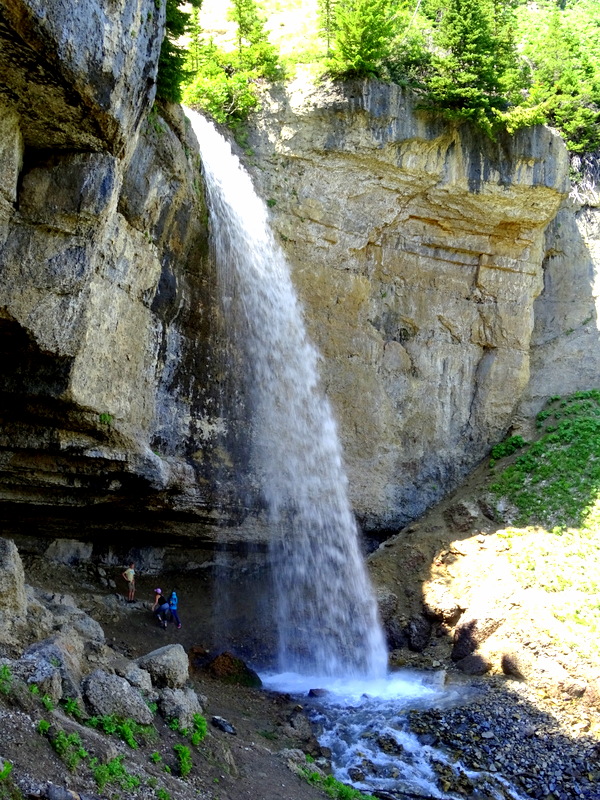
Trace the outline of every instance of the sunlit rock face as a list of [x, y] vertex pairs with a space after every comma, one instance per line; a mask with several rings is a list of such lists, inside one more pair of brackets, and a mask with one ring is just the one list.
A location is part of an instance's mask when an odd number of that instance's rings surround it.
[[457, 128], [423, 118], [400, 89], [369, 82], [316, 90], [298, 81], [288, 89], [265, 96], [262, 112], [255, 118], [249, 144], [254, 152], [256, 181], [272, 209], [273, 223], [294, 267], [294, 278], [304, 300], [310, 332], [323, 354], [322, 373], [338, 416], [355, 508], [366, 528], [393, 528], [413, 517], [450, 488], [507, 433], [530, 377], [530, 350], [535, 301], [543, 289], [543, 263], [546, 250], [545, 232], [568, 190], [568, 158], [560, 137], [542, 126], [493, 142], [464, 126]]
[[566, 395], [573, 391], [600, 387], [600, 338], [599, 325], [600, 271], [600, 200], [597, 189], [578, 197], [576, 192], [564, 202], [546, 233], [546, 256], [543, 263], [544, 277], [544, 289], [534, 304], [535, 323], [531, 343], [531, 379], [523, 398], [516, 422], [526, 433], [528, 421], [540, 408], [548, 397]]
[[[151, 111], [164, 18], [153, 0], [93, 0], [74, 4], [51, 0], [0, 0], [0, 521], [5, 532], [123, 543], [180, 541], [266, 544], [259, 499], [237, 476], [248, 466], [248, 409], [236, 386], [237, 371], [219, 356], [225, 339], [208, 248], [207, 217], [196, 144], [179, 108]], [[275, 230], [291, 261], [294, 281], [303, 299], [310, 333], [322, 355], [321, 373], [338, 418], [354, 507], [366, 529], [396, 528], [446, 492], [514, 425], [548, 396], [598, 383], [595, 279], [598, 263], [598, 210], [568, 205], [568, 165], [563, 143], [544, 127], [496, 142], [421, 116], [398, 88], [369, 83], [317, 90], [295, 83], [288, 91], [274, 90], [252, 122], [249, 141], [256, 186], [271, 208]]]

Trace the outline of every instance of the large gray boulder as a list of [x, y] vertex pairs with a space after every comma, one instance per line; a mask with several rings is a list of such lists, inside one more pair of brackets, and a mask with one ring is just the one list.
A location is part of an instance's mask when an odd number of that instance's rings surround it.
[[162, 715], [166, 720], [178, 719], [181, 727], [192, 729], [194, 721], [194, 714], [203, 714], [203, 708], [197, 695], [191, 687], [181, 689], [174, 689], [166, 688], [161, 690], [159, 698], [159, 708]]
[[153, 714], [138, 689], [134, 687], [125, 679], [119, 676], [107, 673], [102, 670], [96, 670], [82, 681], [83, 694], [86, 701], [97, 715], [114, 715], [125, 718], [130, 718], [141, 724], [150, 724], [153, 719]]
[[150, 673], [154, 685], [158, 687], [166, 687], [174, 689], [183, 687], [189, 678], [189, 663], [187, 655], [183, 647], [178, 643], [160, 648], [137, 659], [136, 664]]

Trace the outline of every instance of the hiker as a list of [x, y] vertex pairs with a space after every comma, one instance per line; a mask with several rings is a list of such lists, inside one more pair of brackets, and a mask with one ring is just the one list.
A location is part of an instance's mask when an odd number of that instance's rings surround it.
[[135, 563], [131, 562], [128, 567], [122, 574], [123, 579], [127, 582], [128, 586], [128, 602], [133, 602], [135, 594]]
[[166, 598], [163, 596], [161, 588], [155, 588], [155, 598], [152, 610], [154, 614], [163, 628], [167, 629], [167, 614], [169, 610], [169, 604]]
[[169, 609], [171, 616], [172, 620], [176, 625], [178, 630], [181, 628], [181, 623], [177, 613], [178, 605], [178, 597], [175, 590], [172, 590], [168, 601], [169, 605]]

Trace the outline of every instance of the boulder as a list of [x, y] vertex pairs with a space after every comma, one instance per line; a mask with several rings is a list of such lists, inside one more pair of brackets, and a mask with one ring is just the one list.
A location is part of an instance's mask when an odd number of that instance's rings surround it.
[[591, 680], [587, 685], [583, 697], [585, 704], [594, 709], [600, 710], [600, 680]]
[[474, 652], [482, 642], [498, 629], [505, 619], [506, 610], [502, 605], [498, 604], [471, 611], [456, 627], [454, 637], [454, 644], [451, 656], [453, 661], [458, 661]]
[[100, 715], [114, 715], [124, 718], [130, 718], [141, 724], [150, 724], [153, 719], [153, 714], [139, 691], [122, 677], [99, 670], [94, 670], [82, 683], [84, 698], [95, 714]]
[[422, 652], [427, 646], [431, 637], [432, 629], [431, 623], [423, 617], [415, 617], [410, 620], [407, 628], [408, 640], [408, 648], [416, 652]]
[[165, 646], [153, 651], [137, 659], [135, 664], [149, 672], [153, 683], [156, 687], [182, 688], [189, 678], [189, 664], [187, 655], [183, 647], [179, 644]]
[[391, 650], [399, 649], [408, 646], [409, 639], [406, 621], [396, 617], [392, 617], [384, 623], [384, 630], [386, 635], [386, 639], [388, 647]]
[[378, 587], [375, 591], [375, 596], [381, 619], [385, 623], [393, 616], [397, 609], [398, 599], [397, 595], [386, 587]]
[[454, 625], [459, 618], [464, 608], [444, 584], [438, 581], [428, 581], [423, 584], [423, 603], [425, 615], [437, 621], [446, 623], [448, 625]]
[[481, 654], [477, 653], [473, 653], [460, 660], [456, 663], [456, 667], [462, 672], [469, 675], [483, 675], [492, 669], [492, 663], [488, 658]]
[[79, 685], [83, 672], [84, 641], [74, 629], [67, 629], [54, 636], [33, 644], [23, 653], [22, 660], [36, 665], [29, 682], [38, 683], [38, 677], [43, 684], [49, 677], [52, 682], [56, 679], [51, 674], [57, 669], [61, 679], [61, 692], [63, 697], [80, 697]]
[[230, 684], [259, 687], [262, 686], [262, 681], [256, 672], [247, 666], [243, 660], [228, 652], [224, 652], [213, 659], [206, 668], [210, 675], [225, 683]]
[[516, 678], [520, 680], [525, 680], [530, 677], [534, 669], [534, 660], [532, 656], [524, 651], [515, 649], [510, 651], [504, 652], [501, 657], [501, 665], [503, 673], [508, 676]]
[[451, 530], [458, 532], [466, 532], [472, 529], [476, 525], [479, 518], [479, 509], [476, 505], [465, 502], [459, 502], [447, 508], [444, 514], [444, 519]]
[[188, 687], [184, 689], [174, 689], [166, 688], [160, 691], [159, 696], [159, 708], [162, 715], [166, 720], [177, 719], [179, 720], [180, 727], [192, 729], [194, 721], [194, 714], [203, 714], [203, 709], [198, 696], [192, 688]]
[[129, 664], [122, 672], [117, 669], [117, 674], [119, 674], [123, 677], [133, 686], [148, 695], [153, 691], [152, 681], [150, 673], [146, 670], [139, 667], [134, 664]]
[[15, 642], [15, 629], [25, 621], [27, 606], [27, 598], [25, 589], [23, 565], [14, 541], [2, 538], [0, 542], [0, 592], [10, 605], [10, 613], [0, 614], [0, 643], [11, 644]]

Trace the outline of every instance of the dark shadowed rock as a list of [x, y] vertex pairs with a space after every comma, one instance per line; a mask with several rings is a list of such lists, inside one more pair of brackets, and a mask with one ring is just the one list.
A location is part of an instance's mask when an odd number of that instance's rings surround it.
[[421, 652], [426, 648], [431, 636], [432, 630], [431, 622], [422, 617], [415, 617], [408, 623], [408, 645], [410, 649], [416, 652]]
[[211, 724], [217, 728], [222, 731], [233, 735], [237, 735], [237, 732], [235, 728], [232, 724], [222, 717], [218, 716], [211, 716]]
[[492, 667], [492, 662], [481, 654], [474, 653], [467, 656], [456, 663], [457, 668], [462, 672], [469, 675], [482, 675], [489, 671]]
[[387, 644], [390, 650], [400, 649], [408, 646], [409, 638], [406, 623], [397, 617], [393, 617], [384, 623], [384, 632], [385, 630]]
[[262, 682], [258, 674], [253, 670], [247, 666], [243, 660], [228, 652], [224, 652], [219, 655], [210, 662], [206, 668], [207, 672], [213, 677], [216, 678], [224, 683], [255, 687], [262, 687]]
[[458, 661], [475, 651], [479, 645], [498, 629], [504, 620], [505, 614], [505, 609], [499, 606], [485, 608], [481, 611], [470, 614], [468, 618], [458, 624], [455, 631], [454, 644], [451, 656], [453, 661]]

